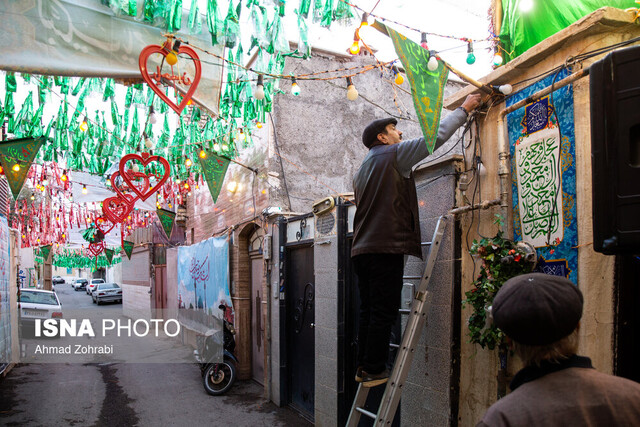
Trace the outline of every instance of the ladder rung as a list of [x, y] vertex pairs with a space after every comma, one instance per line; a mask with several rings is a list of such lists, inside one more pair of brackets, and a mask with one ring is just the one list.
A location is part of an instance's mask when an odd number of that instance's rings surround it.
[[394, 348], [398, 348], [401, 346], [397, 345], [399, 344], [389, 343], [389, 347]]
[[403, 315], [407, 315], [411, 313], [411, 310], [409, 309], [399, 309], [399, 313]]
[[421, 242], [421, 246], [428, 246], [432, 244], [432, 242], [430, 241], [428, 242]]
[[421, 276], [403, 276], [403, 279], [416, 280], [420, 279], [423, 277]]
[[377, 416], [377, 414], [375, 414], [362, 408], [358, 407], [356, 407], [356, 410], [361, 413], [375, 420]]

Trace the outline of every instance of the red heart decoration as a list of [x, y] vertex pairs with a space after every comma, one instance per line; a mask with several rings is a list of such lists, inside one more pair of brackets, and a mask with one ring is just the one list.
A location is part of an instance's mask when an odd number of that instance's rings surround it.
[[[102, 208], [106, 218], [113, 223], [122, 223], [133, 209], [135, 200], [132, 196], [125, 194], [122, 198], [119, 196], [111, 197], [104, 200]], [[110, 231], [113, 226], [108, 230]]]
[[88, 249], [87, 249], [89, 253], [90, 254], [97, 257], [104, 249], [105, 247], [104, 242], [100, 242], [102, 243], [93, 243], [89, 244]]
[[[146, 46], [141, 52], [139, 56], [139, 66], [143, 79], [160, 98], [179, 115], [187, 105], [191, 99], [196, 89], [201, 77], [201, 64], [198, 56], [194, 50], [188, 46], [182, 45], [179, 47], [178, 54], [185, 54], [192, 58], [195, 69], [195, 75], [192, 80], [188, 91], [183, 97], [182, 102], [178, 105], [171, 101], [161, 88], [159, 82], [154, 82], [147, 67], [148, 58], [153, 54], [159, 54], [165, 57], [171, 52], [171, 42], [169, 39], [163, 46], [155, 45]], [[155, 75], [157, 79], [169, 77], [171, 81], [175, 80], [184, 81], [185, 75], [181, 77], [173, 75], [173, 66], [171, 66], [171, 74], [165, 73], [161, 75], [159, 67]]]
[[[130, 181], [124, 180], [125, 184], [128, 184], [129, 189], [136, 188], [138, 189], [138, 192], [134, 191], [138, 194], [147, 192], [150, 186], [150, 177], [146, 174], [142, 172], [135, 172], [130, 169], [124, 174], [129, 177]], [[117, 171], [112, 174], [110, 179], [112, 187], [117, 194], [123, 198], [125, 196], [127, 189], [119, 187], [116, 180], [121, 175], [119, 171]], [[142, 188], [141, 190], [139, 186], [131, 184], [139, 179], [139, 178], [143, 178]]]
[[[131, 189], [140, 199], [144, 201], [160, 188], [169, 177], [170, 173], [170, 166], [167, 160], [162, 157], [156, 155], [152, 156], [148, 153], [143, 153], [140, 155], [131, 153], [126, 155], [120, 160], [119, 167], [119, 172], [123, 179]], [[139, 162], [145, 167], [150, 163], [156, 161], [160, 162], [164, 168], [164, 174], [154, 186], [148, 188], [146, 192], [142, 192], [133, 184], [131, 179], [125, 171], [124, 172], [125, 164], [132, 159]]]

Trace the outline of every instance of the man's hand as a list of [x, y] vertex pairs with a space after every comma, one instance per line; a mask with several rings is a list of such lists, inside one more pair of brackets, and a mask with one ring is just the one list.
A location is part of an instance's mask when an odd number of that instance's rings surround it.
[[468, 114], [480, 106], [481, 102], [481, 95], [479, 94], [468, 95], [461, 107], [464, 108], [467, 113]]

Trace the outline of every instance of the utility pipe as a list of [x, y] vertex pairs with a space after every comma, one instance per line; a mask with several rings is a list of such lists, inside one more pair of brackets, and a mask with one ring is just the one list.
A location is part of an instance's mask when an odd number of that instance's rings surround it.
[[497, 121], [498, 151], [499, 163], [498, 172], [500, 183], [500, 213], [505, 220], [502, 231], [506, 234], [509, 228], [508, 213], [509, 177], [510, 169], [509, 160], [510, 156], [509, 151], [509, 144], [506, 136], [504, 119], [506, 115], [526, 105], [538, 100], [544, 96], [579, 79], [589, 75], [589, 67], [587, 67], [561, 80], [506, 108], [500, 111]]

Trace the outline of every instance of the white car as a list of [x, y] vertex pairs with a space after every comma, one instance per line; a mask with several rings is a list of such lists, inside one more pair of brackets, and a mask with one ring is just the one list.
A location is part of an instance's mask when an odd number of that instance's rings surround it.
[[85, 289], [87, 294], [92, 296], [92, 292], [96, 285], [100, 283], [104, 283], [106, 282], [102, 279], [91, 279], [91, 281], [87, 284]]
[[20, 289], [19, 296], [19, 307], [20, 323], [22, 326], [33, 327], [36, 319], [63, 318], [62, 306], [55, 292], [45, 290], [27, 289]]

